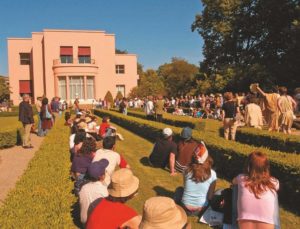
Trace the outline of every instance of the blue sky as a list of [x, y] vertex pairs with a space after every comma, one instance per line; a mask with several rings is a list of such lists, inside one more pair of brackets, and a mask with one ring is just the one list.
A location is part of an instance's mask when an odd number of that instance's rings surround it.
[[116, 34], [116, 47], [119, 49], [125, 49], [132, 53], [138, 54], [138, 60], [145, 68], [156, 68], [160, 65], [170, 61], [172, 57], [180, 57], [184, 58], [190, 62], [198, 65], [199, 61], [203, 59], [202, 52], [203, 39], [195, 32], [191, 32], [191, 25], [196, 14], [201, 12], [202, 8], [200, 0], [85, 0], [0, 0], [0, 7], [1, 11], [0, 18], [0, 75], [7, 75], [7, 37], [30, 37], [32, 32], [42, 31], [44, 29], [87, 29], [104, 30], [110, 33]]

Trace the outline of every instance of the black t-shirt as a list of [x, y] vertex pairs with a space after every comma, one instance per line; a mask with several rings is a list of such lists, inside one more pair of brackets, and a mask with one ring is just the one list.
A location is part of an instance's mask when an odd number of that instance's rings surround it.
[[151, 163], [155, 167], [165, 168], [168, 164], [169, 160], [169, 156], [171, 152], [175, 154], [176, 157], [177, 153], [177, 144], [172, 141], [170, 141], [166, 139], [160, 139], [158, 140], [157, 140], [154, 146], [154, 148], [149, 158]]
[[222, 110], [226, 111], [225, 112], [225, 118], [235, 118], [236, 114], [236, 108], [237, 110], [236, 103], [233, 101], [227, 101], [229, 102], [225, 102], [222, 107]]

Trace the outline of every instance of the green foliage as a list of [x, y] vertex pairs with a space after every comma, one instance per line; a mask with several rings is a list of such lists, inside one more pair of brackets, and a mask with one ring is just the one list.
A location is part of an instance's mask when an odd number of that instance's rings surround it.
[[157, 75], [156, 71], [155, 71], [151, 69], [146, 70], [148, 71], [142, 73], [140, 76], [139, 86], [133, 89], [130, 93], [130, 97], [145, 97], [150, 95], [154, 96], [161, 95], [165, 95], [165, 88], [162, 79]]
[[128, 52], [129, 51], [125, 50], [116, 49], [115, 52], [117, 54], [128, 54]]
[[119, 90], [116, 96], [116, 99], [121, 100], [122, 100], [124, 96]]
[[[214, 90], [218, 88], [226, 90], [248, 90], [250, 83], [257, 82], [270, 88], [275, 84], [284, 85], [294, 89], [299, 83], [299, 77], [297, 77], [300, 70], [300, 45], [297, 41], [300, 39], [299, 10], [299, 1], [289, 0], [277, 0], [275, 5], [273, 1], [241, 0], [202, 0], [204, 8], [201, 15], [197, 15], [191, 29], [198, 32], [204, 40], [204, 49], [203, 53], [205, 58], [201, 64], [201, 70], [208, 74], [210, 83], [215, 83], [214, 79], [219, 75], [223, 85], [218, 85]], [[227, 73], [228, 69], [233, 69], [233, 75], [227, 78]]]
[[111, 104], [112, 105], [114, 101], [113, 97], [110, 91], [108, 91], [105, 96], [104, 99], [105, 100]]
[[8, 85], [6, 83], [5, 78], [4, 76], [0, 76], [0, 102], [4, 101], [5, 100], [9, 100], [10, 94], [11, 92]]
[[69, 139], [69, 128], [63, 125], [64, 119], [58, 119], [55, 126], [45, 138], [40, 148], [33, 158], [24, 174], [17, 183], [15, 189], [10, 192], [0, 209], [0, 228], [74, 228], [74, 225], [71, 213], [74, 207], [76, 200], [75, 196], [71, 192], [74, 185], [69, 178], [69, 170], [70, 166], [69, 157], [69, 149], [68, 145]]
[[185, 95], [190, 93], [194, 87], [195, 79], [196, 74], [199, 72], [198, 67], [194, 65], [187, 62], [186, 60], [178, 58], [172, 58], [172, 59], [171, 63], [167, 63], [163, 65], [160, 66], [158, 70], [158, 75], [163, 78], [163, 81], [168, 95], [171, 96]]

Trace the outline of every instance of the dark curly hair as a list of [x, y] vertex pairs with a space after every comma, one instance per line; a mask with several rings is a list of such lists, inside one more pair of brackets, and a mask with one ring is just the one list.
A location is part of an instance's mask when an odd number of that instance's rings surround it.
[[82, 156], [89, 155], [94, 152], [96, 152], [96, 142], [94, 138], [88, 137], [83, 141], [83, 142], [82, 146], [79, 151], [79, 154], [84, 155]]

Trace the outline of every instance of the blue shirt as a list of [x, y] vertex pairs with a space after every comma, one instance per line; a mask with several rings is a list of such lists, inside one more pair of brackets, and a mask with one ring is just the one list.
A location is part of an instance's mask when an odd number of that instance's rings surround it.
[[211, 177], [205, 181], [197, 183], [192, 180], [191, 177], [192, 177], [191, 173], [186, 174], [185, 176], [185, 180], [184, 191], [182, 199], [182, 203], [187, 206], [200, 207], [206, 206], [208, 205], [207, 194], [210, 186], [213, 182], [217, 180], [216, 172], [213, 170], [211, 170]]

